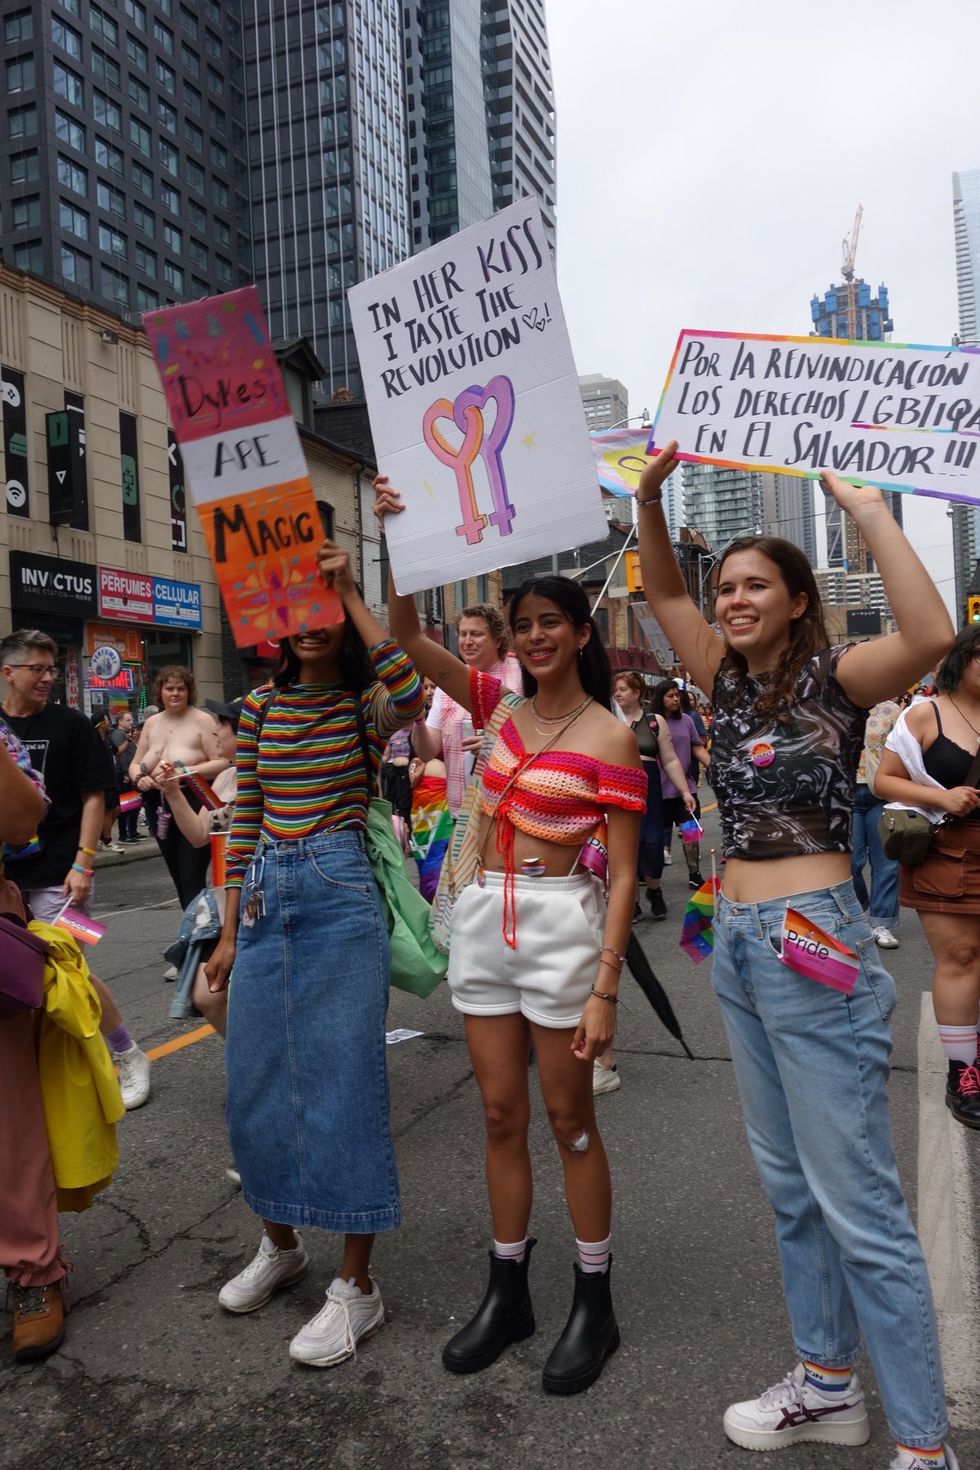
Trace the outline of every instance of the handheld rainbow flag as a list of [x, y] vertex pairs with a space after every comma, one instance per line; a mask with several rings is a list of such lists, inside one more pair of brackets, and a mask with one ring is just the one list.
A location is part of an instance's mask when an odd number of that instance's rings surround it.
[[120, 812], [126, 814], [140, 809], [142, 805], [142, 795], [137, 791], [131, 791], [122, 793], [120, 798], [119, 807]]
[[441, 868], [453, 831], [453, 820], [446, 803], [446, 783], [444, 778], [423, 777], [413, 790], [410, 829], [410, 853], [418, 865], [420, 891], [430, 904], [435, 893]]
[[860, 963], [857, 954], [834, 938], [801, 913], [787, 905], [782, 934], [781, 962], [807, 977], [849, 995], [853, 992]]
[[694, 963], [701, 963], [712, 955], [714, 942], [713, 921], [716, 894], [720, 886], [719, 880], [713, 873], [690, 898], [685, 908], [679, 943]]
[[69, 904], [63, 908], [54, 921], [55, 926], [64, 928], [81, 944], [93, 945], [98, 943], [104, 935], [105, 927], [94, 919], [83, 914]]

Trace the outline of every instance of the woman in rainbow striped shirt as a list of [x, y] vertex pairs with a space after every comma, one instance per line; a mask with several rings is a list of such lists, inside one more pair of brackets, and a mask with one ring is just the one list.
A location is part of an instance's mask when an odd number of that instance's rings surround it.
[[264, 1223], [258, 1254], [218, 1295], [227, 1311], [244, 1314], [265, 1305], [275, 1292], [305, 1276], [311, 1263], [295, 1227], [312, 1226], [345, 1234], [344, 1260], [321, 1309], [290, 1342], [290, 1357], [312, 1366], [329, 1367], [352, 1355], [359, 1340], [384, 1324], [381, 1292], [369, 1274], [374, 1234], [399, 1225], [398, 1180], [390, 1136], [384, 1024], [388, 998], [389, 941], [363, 839], [369, 791], [358, 728], [359, 709], [376, 771], [388, 737], [424, 711], [423, 689], [411, 663], [368, 610], [352, 577], [349, 554], [329, 541], [320, 549], [320, 572], [344, 602], [345, 622], [283, 640], [274, 682], [248, 695], [242, 708], [237, 749], [238, 799], [227, 847], [225, 927], [205, 973], [213, 991], [224, 987], [235, 964], [227, 1040], [229, 1134], [245, 1200]]

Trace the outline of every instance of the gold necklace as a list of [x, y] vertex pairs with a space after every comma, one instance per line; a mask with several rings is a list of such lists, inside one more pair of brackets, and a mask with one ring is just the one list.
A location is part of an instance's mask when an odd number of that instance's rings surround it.
[[537, 697], [535, 694], [530, 701], [532, 716], [532, 722], [538, 734], [542, 736], [552, 734], [552, 730], [548, 728], [565, 723], [570, 723], [577, 718], [588, 706], [592, 701], [592, 695], [587, 695], [577, 708], [556, 717], [540, 716], [537, 707]]

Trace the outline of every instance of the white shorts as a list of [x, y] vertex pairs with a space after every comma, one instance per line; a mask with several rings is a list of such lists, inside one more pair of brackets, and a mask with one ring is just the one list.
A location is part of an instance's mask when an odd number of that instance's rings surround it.
[[556, 1029], [573, 1029], [578, 1025], [592, 985], [596, 984], [605, 915], [604, 901], [596, 882], [586, 873], [556, 878], [515, 876], [516, 949], [511, 949], [504, 940], [504, 875], [489, 872], [482, 887], [476, 880], [466, 887], [456, 902], [451, 921], [448, 980], [455, 1009], [473, 1016], [496, 1016], [520, 1013], [535, 1024]]
[[[23, 890], [23, 897], [30, 907], [34, 919], [40, 922], [53, 923], [58, 914], [68, 902], [62, 885], [60, 885]], [[86, 916], [91, 917], [91, 906], [94, 893], [94, 881], [84, 903], [73, 905]]]

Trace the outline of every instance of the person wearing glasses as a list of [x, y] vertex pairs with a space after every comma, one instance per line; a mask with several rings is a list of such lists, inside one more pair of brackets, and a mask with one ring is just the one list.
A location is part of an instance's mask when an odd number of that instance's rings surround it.
[[[51, 804], [35, 835], [18, 849], [4, 851], [8, 875], [17, 883], [36, 920], [52, 923], [66, 903], [89, 915], [93, 896], [93, 861], [103, 828], [106, 792], [116, 790], [116, 775], [94, 728], [82, 713], [50, 699], [56, 675], [57, 644], [36, 628], [11, 632], [0, 644], [0, 672], [8, 688], [1, 707], [5, 722], [27, 749], [34, 768], [43, 782]], [[125, 1106], [131, 1110], [143, 1105], [150, 1095], [150, 1062], [130, 1035], [108, 986], [92, 975], [102, 1007], [101, 1030], [120, 1069], [120, 1083]]]

